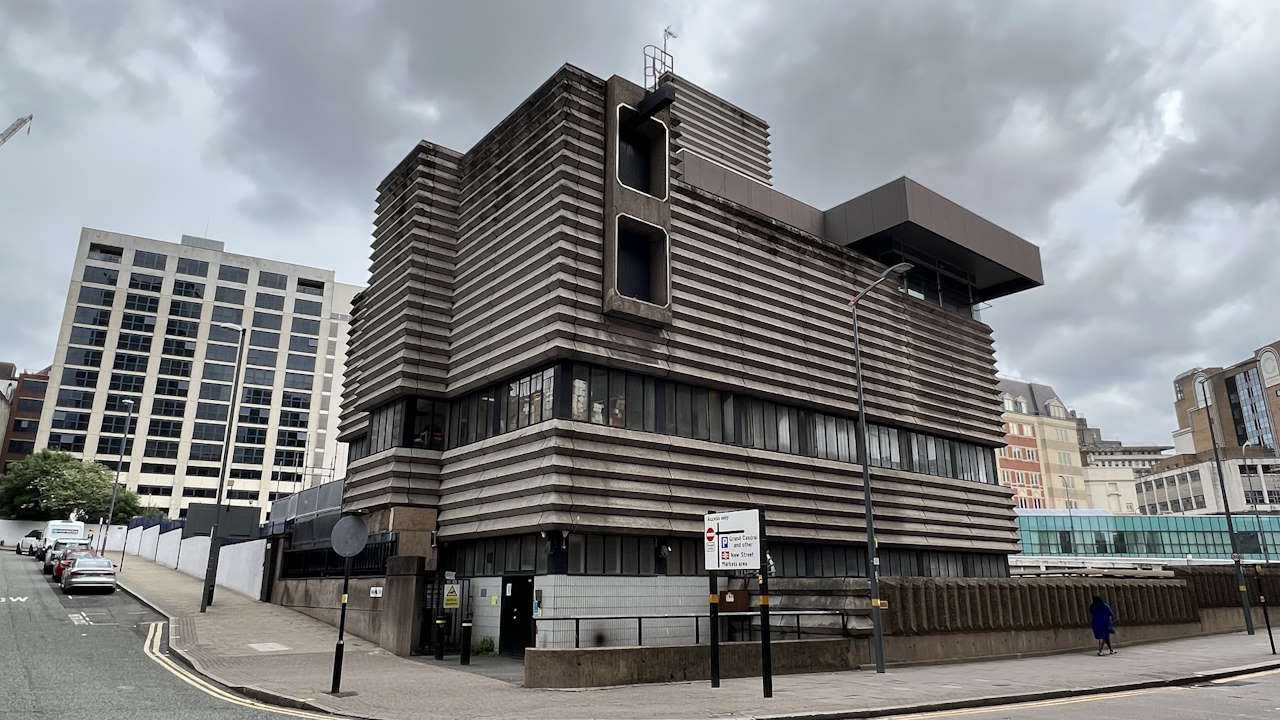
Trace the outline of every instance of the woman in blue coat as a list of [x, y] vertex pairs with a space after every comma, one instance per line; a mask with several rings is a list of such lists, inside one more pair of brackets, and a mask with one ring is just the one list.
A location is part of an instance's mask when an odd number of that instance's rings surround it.
[[1100, 597], [1095, 595], [1089, 609], [1093, 634], [1098, 643], [1097, 653], [1101, 657], [1104, 644], [1111, 655], [1116, 653], [1112, 647], [1110, 637], [1114, 632], [1114, 612], [1109, 604]]

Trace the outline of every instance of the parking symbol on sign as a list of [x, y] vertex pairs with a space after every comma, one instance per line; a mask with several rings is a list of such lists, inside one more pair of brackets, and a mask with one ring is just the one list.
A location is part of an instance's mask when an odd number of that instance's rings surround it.
[[721, 548], [726, 550], [729, 546], [729, 542], [730, 538], [726, 536], [721, 536]]

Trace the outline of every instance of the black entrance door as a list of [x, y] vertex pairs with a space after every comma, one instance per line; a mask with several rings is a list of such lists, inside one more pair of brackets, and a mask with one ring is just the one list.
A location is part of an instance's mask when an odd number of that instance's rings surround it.
[[504, 654], [522, 656], [526, 647], [532, 646], [534, 637], [533, 614], [533, 576], [505, 576], [502, 581], [500, 639], [500, 651]]

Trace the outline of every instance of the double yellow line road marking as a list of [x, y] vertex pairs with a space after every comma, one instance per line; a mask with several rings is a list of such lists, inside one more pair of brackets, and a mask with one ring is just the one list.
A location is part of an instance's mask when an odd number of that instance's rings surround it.
[[311, 720], [336, 720], [339, 716], [271, 705], [233, 694], [203, 679], [171, 659], [160, 650], [165, 622], [154, 622], [149, 625], [144, 647], [145, 655], [183, 682], [208, 695], [228, 703], [247, 708], [286, 716]]

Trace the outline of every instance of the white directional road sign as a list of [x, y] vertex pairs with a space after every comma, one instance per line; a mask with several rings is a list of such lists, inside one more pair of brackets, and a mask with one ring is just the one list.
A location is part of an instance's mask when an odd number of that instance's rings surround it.
[[704, 518], [705, 535], [704, 540], [705, 567], [709, 570], [755, 570], [761, 567], [759, 510], [746, 510], [706, 514]]

